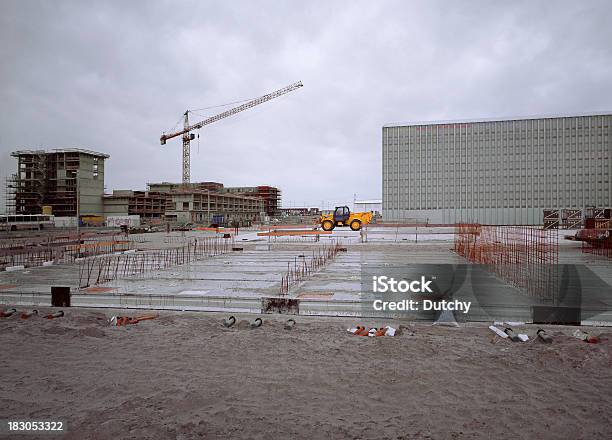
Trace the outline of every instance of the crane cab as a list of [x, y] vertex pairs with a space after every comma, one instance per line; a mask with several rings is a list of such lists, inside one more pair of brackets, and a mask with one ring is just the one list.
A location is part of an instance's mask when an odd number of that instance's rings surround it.
[[342, 206], [340, 207], [336, 207], [334, 211], [333, 216], [334, 221], [336, 224], [341, 223], [345, 223], [348, 219], [350, 216], [350, 211], [348, 207], [346, 206]]

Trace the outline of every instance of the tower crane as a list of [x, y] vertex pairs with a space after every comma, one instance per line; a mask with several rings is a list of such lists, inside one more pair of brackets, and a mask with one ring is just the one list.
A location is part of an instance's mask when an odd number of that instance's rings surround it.
[[183, 143], [182, 168], [182, 181], [184, 185], [190, 182], [190, 141], [195, 139], [195, 135], [190, 132], [200, 129], [205, 126], [268, 101], [295, 90], [303, 86], [302, 82], [299, 81], [290, 85], [242, 104], [229, 110], [223, 112], [192, 125], [189, 122], [189, 110], [185, 111], [183, 129], [169, 134], [163, 133], [160, 139], [161, 145], [165, 145], [167, 140], [177, 137], [182, 135]]

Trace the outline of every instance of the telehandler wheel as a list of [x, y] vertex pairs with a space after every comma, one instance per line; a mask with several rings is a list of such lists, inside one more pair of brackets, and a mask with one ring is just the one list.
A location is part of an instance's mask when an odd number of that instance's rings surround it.
[[322, 222], [322, 229], [325, 231], [331, 231], [333, 230], [335, 226], [333, 222], [329, 220], [326, 220]]
[[357, 220], [353, 220], [350, 224], [350, 226], [351, 230], [355, 231], [359, 231], [361, 228], [361, 221]]

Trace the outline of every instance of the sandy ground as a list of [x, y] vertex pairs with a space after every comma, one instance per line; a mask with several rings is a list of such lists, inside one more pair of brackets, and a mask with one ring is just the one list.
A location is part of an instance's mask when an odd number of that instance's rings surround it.
[[[158, 319], [125, 328], [107, 326], [105, 320], [113, 312], [69, 309], [66, 316], [57, 320], [0, 318], [0, 419], [53, 419], [67, 422], [67, 439], [309, 438], [418, 439], [532, 438], [545, 439], [603, 439], [612, 437], [612, 343], [604, 332], [604, 342], [592, 346], [570, 336], [572, 327], [550, 328], [556, 339], [551, 346], [536, 342], [516, 343], [494, 338], [484, 324], [458, 328], [433, 327], [426, 324], [409, 325], [398, 338], [369, 338], [349, 335], [346, 330], [355, 320], [296, 317], [297, 325], [291, 332], [283, 329], [284, 316], [264, 316], [264, 326], [252, 330], [242, 321], [230, 330], [221, 326], [221, 314], [163, 313]], [[527, 327], [526, 332], [533, 335], [537, 327]], [[605, 330], [588, 329], [597, 334]]]

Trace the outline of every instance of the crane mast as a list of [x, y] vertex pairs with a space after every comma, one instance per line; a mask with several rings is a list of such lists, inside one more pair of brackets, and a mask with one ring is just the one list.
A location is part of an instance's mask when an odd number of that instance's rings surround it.
[[163, 133], [160, 139], [161, 145], [165, 145], [167, 140], [177, 137], [182, 135], [183, 145], [183, 156], [182, 179], [184, 185], [190, 182], [190, 141], [194, 139], [195, 135], [191, 131], [200, 129], [206, 125], [208, 125], [268, 101], [295, 90], [304, 85], [299, 81], [283, 88], [257, 98], [231, 109], [208, 118], [202, 121], [192, 125], [189, 124], [189, 110], [185, 111], [184, 118], [183, 130], [168, 134]]
[[184, 112], [184, 130], [188, 130], [183, 135], [182, 170], [182, 181], [184, 184], [190, 182], [190, 142], [192, 138], [193, 134], [189, 132], [189, 111]]

